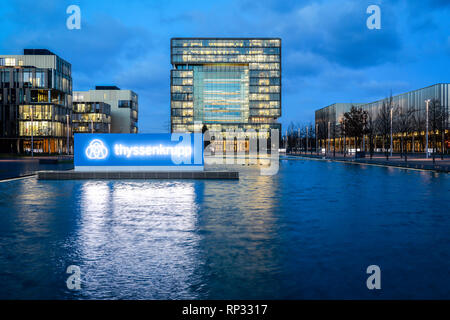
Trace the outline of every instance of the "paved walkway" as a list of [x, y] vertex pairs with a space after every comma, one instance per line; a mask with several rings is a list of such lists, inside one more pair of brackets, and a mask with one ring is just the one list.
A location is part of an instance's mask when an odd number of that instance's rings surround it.
[[378, 153], [373, 155], [372, 160], [368, 154], [366, 154], [366, 158], [355, 159], [353, 155], [347, 155], [346, 157], [341, 153], [336, 153], [335, 156], [331, 153], [326, 155], [324, 154], [310, 154], [290, 153], [291, 156], [300, 156], [304, 157], [325, 159], [335, 161], [378, 165], [416, 169], [429, 170], [450, 173], [450, 155], [445, 155], [442, 161], [440, 155], [436, 155], [435, 162], [434, 164], [431, 156], [427, 159], [424, 154], [418, 154], [408, 155], [407, 161], [398, 154], [395, 154], [387, 160], [385, 154]]

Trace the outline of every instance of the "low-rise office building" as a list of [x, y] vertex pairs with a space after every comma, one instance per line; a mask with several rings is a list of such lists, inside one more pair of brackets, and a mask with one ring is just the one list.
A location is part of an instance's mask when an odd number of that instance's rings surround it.
[[102, 102], [73, 102], [72, 127], [74, 133], [111, 133], [111, 108], [109, 104]]
[[25, 49], [23, 55], [0, 55], [0, 153], [29, 153], [32, 149], [36, 153], [60, 153], [69, 151], [68, 139], [72, 136], [70, 121], [72, 106], [72, 87], [71, 64], [48, 50], [44, 49]]
[[130, 90], [122, 90], [115, 86], [96, 86], [95, 90], [83, 91], [74, 91], [74, 97], [73, 99], [75, 103], [102, 102], [108, 104], [110, 108], [111, 123], [110, 130], [111, 133], [138, 133], [138, 128], [137, 124], [138, 120], [138, 95], [134, 92]]
[[[425, 152], [426, 145], [427, 119], [428, 110], [428, 125], [429, 141], [431, 141], [431, 135], [435, 134], [439, 136], [436, 142], [436, 148], [438, 152], [450, 149], [448, 128], [449, 124], [450, 84], [446, 83], [440, 83], [398, 95], [392, 96], [392, 101], [389, 101], [391, 97], [368, 103], [336, 103], [315, 111], [315, 123], [318, 142], [318, 147], [324, 150], [331, 151], [335, 148], [339, 152], [347, 150], [365, 149], [362, 151], [369, 151], [369, 144], [364, 142], [368, 141], [367, 135], [363, 136], [362, 146], [355, 146], [354, 137], [344, 137], [342, 133], [341, 121], [344, 117], [344, 113], [349, 111], [353, 105], [366, 111], [372, 121], [372, 129], [374, 133], [374, 151], [381, 151], [390, 149], [390, 145], [382, 135], [379, 128], [380, 111], [384, 105], [390, 105], [392, 121], [393, 152], [402, 152], [402, 137], [404, 142], [403, 147], [403, 152]], [[441, 130], [432, 131], [431, 125], [432, 121], [431, 117], [430, 104], [433, 100], [439, 103], [446, 115], [442, 118]], [[403, 132], [399, 124], [398, 114], [409, 112], [409, 125], [408, 132]], [[405, 121], [404, 115], [401, 120]]]

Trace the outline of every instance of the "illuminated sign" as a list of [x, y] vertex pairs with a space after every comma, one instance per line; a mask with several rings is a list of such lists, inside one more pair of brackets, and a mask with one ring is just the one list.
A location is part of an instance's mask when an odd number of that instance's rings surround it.
[[95, 139], [91, 141], [86, 149], [86, 155], [88, 159], [105, 159], [108, 155], [108, 150], [105, 146], [102, 141], [98, 139]]
[[92, 134], [76, 133], [74, 137], [74, 162], [75, 170], [82, 171], [179, 171], [203, 170], [204, 163], [203, 156], [203, 135], [199, 133], [149, 134]]

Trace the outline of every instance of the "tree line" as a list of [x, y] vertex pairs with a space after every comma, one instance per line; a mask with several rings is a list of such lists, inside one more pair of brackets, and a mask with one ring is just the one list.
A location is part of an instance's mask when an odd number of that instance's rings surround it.
[[[345, 112], [340, 119], [328, 121], [318, 121], [315, 128], [311, 125], [295, 125], [291, 123], [288, 127], [285, 140], [288, 151], [296, 150], [305, 151], [306, 135], [310, 135], [315, 144], [315, 136], [317, 130], [317, 138], [321, 148], [325, 148], [328, 152], [332, 151], [335, 157], [337, 139], [343, 140], [343, 153], [345, 157], [348, 152], [348, 140], [354, 140], [351, 146], [355, 150], [368, 150], [371, 159], [377, 149], [383, 149], [387, 161], [389, 158], [394, 137], [399, 145], [400, 157], [407, 161], [408, 157], [407, 147], [408, 141], [414, 150], [415, 142], [419, 143], [423, 150], [427, 147], [425, 134], [420, 134], [427, 131], [427, 112], [422, 108], [402, 106], [395, 103], [392, 95], [383, 101], [379, 108], [364, 108], [352, 105], [349, 111]], [[445, 132], [448, 128], [449, 114], [448, 108], [441, 104], [439, 99], [432, 99], [428, 102], [428, 148], [432, 150], [433, 164], [438, 150], [438, 142], [440, 142], [440, 156], [442, 160], [447, 150], [446, 145]], [[380, 141], [382, 148], [375, 148]]]

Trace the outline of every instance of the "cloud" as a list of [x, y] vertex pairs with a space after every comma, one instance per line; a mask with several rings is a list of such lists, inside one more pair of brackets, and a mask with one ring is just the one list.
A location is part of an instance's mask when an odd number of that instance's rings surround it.
[[[20, 53], [23, 48], [48, 48], [72, 64], [74, 89], [84, 90], [92, 88], [96, 84], [115, 84], [122, 88], [135, 90], [139, 96], [139, 128], [145, 132], [166, 130], [169, 117], [170, 37], [282, 37], [283, 114], [282, 123], [313, 118], [315, 109], [337, 102], [363, 102], [382, 98], [392, 89], [394, 94], [426, 86], [437, 81], [448, 81], [442, 71], [448, 69], [448, 55], [450, 51], [448, 12], [450, 5], [448, 0], [409, 1], [403, 0], [388, 1], [374, 0], [288, 0], [284, 1], [272, 0], [261, 1], [243, 0], [208, 0], [149, 2], [130, 0], [123, 2], [77, 0], [82, 10], [82, 30], [67, 30], [65, 26], [67, 15], [65, 11], [71, 1], [50, 0], [44, 1], [6, 1], [1, 10], [0, 47], [2, 53]], [[369, 30], [366, 26], [367, 14], [366, 9], [369, 4], [379, 4], [382, 11], [382, 30]], [[437, 69], [436, 60], [441, 64]]]

